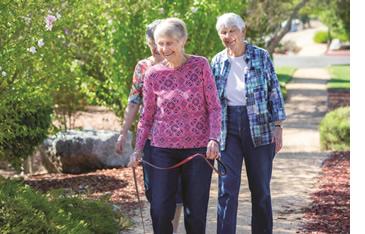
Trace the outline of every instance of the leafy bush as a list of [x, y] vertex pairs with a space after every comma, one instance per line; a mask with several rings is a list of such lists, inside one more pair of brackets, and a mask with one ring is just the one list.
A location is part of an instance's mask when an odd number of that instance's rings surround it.
[[326, 114], [326, 115], [322, 120], [320, 124], [320, 139], [321, 149], [324, 150], [341, 151], [345, 151], [349, 150], [350, 144], [350, 107], [341, 107], [330, 112]]
[[52, 109], [51, 102], [47, 98], [36, 92], [32, 93], [28, 90], [24, 89], [24, 93], [17, 92], [8, 96], [3, 98], [0, 102], [0, 158], [10, 162], [15, 169], [20, 170], [22, 160], [26, 158], [34, 152], [36, 146], [40, 144], [47, 136], [48, 130], [51, 124], [51, 117]]
[[328, 43], [330, 39], [329, 38], [328, 32], [326, 31], [319, 31], [315, 33], [314, 38], [313, 38], [316, 43]]
[[59, 191], [52, 192], [44, 195], [36, 191], [19, 181], [14, 181], [0, 177], [0, 232], [5, 234], [10, 233], [70, 233], [78, 234], [89, 233], [118, 233], [120, 228], [118, 224], [120, 215], [114, 212], [111, 206], [102, 201], [96, 201], [86, 200], [75, 197], [68, 197], [63, 193]]
[[[24, 79], [29, 80], [32, 86], [44, 86], [51, 95], [58, 112], [66, 116], [86, 104], [107, 106], [114, 110], [121, 117], [129, 93], [132, 76], [136, 62], [150, 54], [148, 48], [145, 44], [145, 28], [147, 24], [158, 18], [179, 17], [186, 21], [189, 33], [189, 40], [186, 52], [211, 57], [223, 48], [215, 29], [215, 22], [218, 15], [228, 11], [242, 12], [246, 5], [238, 0], [233, 0], [228, 3], [221, 0], [175, 1], [144, 0], [123, 2], [119, 1], [90, 0], [85, 2], [80, 0], [70, 1], [57, 0], [51, 1], [40, 0], [28, 1], [15, 0], [0, 4], [1, 11], [0, 22], [2, 32], [0, 36], [1, 45], [0, 56], [0, 65], [7, 84], [5, 88], [10, 89], [10, 82], [13, 78], [17, 80]], [[52, 23], [44, 23], [50, 18]]]

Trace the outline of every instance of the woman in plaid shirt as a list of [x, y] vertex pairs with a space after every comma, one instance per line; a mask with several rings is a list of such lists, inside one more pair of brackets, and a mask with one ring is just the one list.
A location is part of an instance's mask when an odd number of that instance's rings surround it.
[[244, 160], [251, 194], [252, 208], [252, 233], [262, 234], [267, 233], [272, 233], [272, 213], [270, 189], [270, 183], [274, 156], [282, 148], [282, 127], [281, 122], [286, 118], [283, 99], [278, 81], [268, 51], [245, 42], [245, 24], [241, 17], [233, 13], [228, 13], [218, 17], [216, 28], [225, 49], [217, 54], [213, 59], [211, 65], [217, 87], [222, 109], [222, 129], [220, 139], [221, 159], [227, 168], [227, 175], [219, 177], [219, 187], [217, 220], [217, 234], [236, 234], [236, 222], [242, 165]]

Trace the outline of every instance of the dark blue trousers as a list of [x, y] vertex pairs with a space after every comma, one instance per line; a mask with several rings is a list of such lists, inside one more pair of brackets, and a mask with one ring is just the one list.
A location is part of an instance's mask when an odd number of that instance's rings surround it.
[[[212, 170], [202, 158], [196, 158], [178, 168], [170, 170], [153, 170], [151, 183], [152, 187], [151, 218], [152, 216], [153, 229], [155, 234], [171, 234], [173, 231], [172, 221], [175, 213], [176, 203], [175, 199], [179, 184], [179, 177], [181, 178], [182, 192], [182, 197], [184, 208], [184, 215], [185, 229], [188, 234], [201, 234], [205, 233], [206, 223], [206, 218], [211, 180]], [[152, 146], [152, 155], [151, 160], [154, 165], [161, 167], [169, 167], [177, 163], [191, 155], [198, 153], [206, 154], [206, 148], [182, 149], [171, 149], [155, 147]]]
[[[150, 166], [146, 164], [142, 164], [143, 166], [143, 174], [144, 180], [145, 194], [147, 199], [151, 204], [152, 198], [152, 191], [151, 187], [152, 187], [151, 181], [152, 175], [154, 169]], [[151, 162], [152, 152], [151, 141], [148, 139], [145, 144], [145, 146], [143, 150], [143, 160], [148, 161], [146, 162]], [[181, 178], [179, 178], [179, 182], [180, 186], [178, 186], [178, 191], [176, 195], [176, 203], [178, 204], [182, 203], [182, 194]]]
[[219, 177], [219, 186], [217, 219], [217, 234], [236, 234], [236, 228], [237, 211], [238, 203], [238, 198], [241, 181], [241, 174], [243, 161], [244, 161], [251, 195], [252, 209], [252, 217], [251, 221], [252, 233], [257, 234], [271, 234], [273, 225], [272, 216], [271, 196], [270, 191], [270, 183], [272, 172], [272, 166], [275, 153], [275, 145], [271, 144], [255, 147], [252, 142], [249, 126], [247, 111], [245, 106], [238, 106], [230, 107], [229, 105], [227, 120], [227, 137], [225, 150], [221, 152], [221, 158], [226, 167], [227, 171], [226, 176]]

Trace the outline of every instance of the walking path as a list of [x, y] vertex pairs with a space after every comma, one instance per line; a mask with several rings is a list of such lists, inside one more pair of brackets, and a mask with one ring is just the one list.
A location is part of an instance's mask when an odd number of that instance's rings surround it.
[[[294, 75], [293, 81], [288, 84], [288, 100], [286, 104], [287, 120], [284, 125], [284, 134], [283, 136], [284, 146], [282, 150], [276, 157], [274, 161], [273, 173], [271, 186], [272, 190], [272, 196], [274, 223], [274, 233], [298, 233], [303, 215], [303, 208], [307, 207], [310, 202], [309, 195], [315, 188], [315, 178], [319, 174], [322, 161], [326, 158], [327, 153], [320, 153], [318, 125], [325, 113], [327, 96], [326, 89], [326, 81], [330, 77], [325, 69], [299, 69]], [[243, 167], [242, 178], [242, 182], [239, 200], [237, 227], [237, 233], [250, 233], [251, 206], [250, 201], [250, 194], [246, 177], [245, 169]], [[213, 175], [207, 221], [207, 234], [216, 234], [217, 176]], [[146, 201], [144, 208], [144, 215], [148, 233], [152, 233], [151, 226], [151, 221], [149, 215], [149, 206]], [[143, 233], [139, 215], [133, 218], [137, 225], [134, 229], [123, 233]], [[183, 217], [180, 221], [179, 233], [184, 233]]]

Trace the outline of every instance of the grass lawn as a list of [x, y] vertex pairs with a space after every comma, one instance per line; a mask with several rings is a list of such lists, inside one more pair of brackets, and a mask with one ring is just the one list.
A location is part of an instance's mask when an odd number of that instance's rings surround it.
[[293, 75], [296, 70], [296, 68], [290, 67], [277, 67], [279, 68], [275, 68], [278, 78], [280, 83], [284, 83], [285, 84], [289, 82], [292, 78]]
[[350, 89], [350, 66], [348, 65], [341, 65], [337, 66], [333, 66], [329, 67], [329, 71], [331, 76], [331, 80], [327, 83], [327, 88], [330, 89]]
[[286, 85], [292, 78], [293, 75], [296, 70], [296, 68], [290, 67], [276, 67], [275, 70], [277, 74], [280, 85], [284, 99], [286, 99], [287, 94]]

